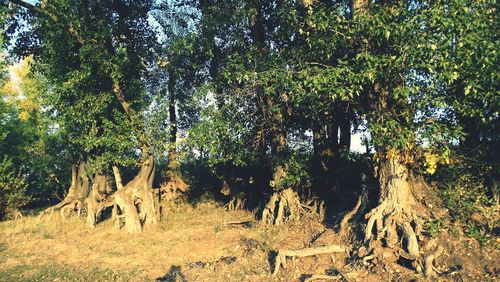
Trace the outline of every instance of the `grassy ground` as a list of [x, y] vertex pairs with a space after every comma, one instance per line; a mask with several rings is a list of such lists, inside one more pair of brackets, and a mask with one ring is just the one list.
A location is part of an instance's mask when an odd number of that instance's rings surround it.
[[[121, 230], [116, 230], [111, 222], [105, 221], [93, 229], [86, 226], [83, 220], [75, 217], [62, 220], [58, 214], [49, 215], [40, 219], [33, 217], [26, 217], [20, 220], [0, 223], [0, 281], [222, 281], [301, 281], [309, 275], [336, 270], [346, 274], [350, 281], [408, 281], [422, 278], [412, 270], [396, 265], [390, 269], [369, 269], [357, 262], [346, 260], [347, 256], [343, 254], [327, 255], [298, 259], [276, 278], [270, 276], [274, 250], [282, 248], [295, 249], [311, 246], [311, 242], [318, 243], [318, 237], [335, 244], [335, 233], [313, 218], [280, 227], [265, 227], [253, 223], [253, 213], [245, 211], [227, 212], [220, 206], [208, 200], [195, 206], [183, 204], [174, 206], [158, 226], [145, 229], [141, 234], [130, 235]], [[442, 278], [451, 281], [495, 281], [498, 271], [494, 263], [498, 261], [498, 252], [485, 251], [477, 247], [469, 249], [457, 248], [456, 253], [464, 252], [465, 259], [476, 260], [474, 264], [452, 261], [463, 268]], [[447, 254], [444, 260], [450, 261], [451, 254]], [[230, 224], [236, 222], [251, 222], [247, 224]], [[478, 260], [490, 263], [483, 266]]]

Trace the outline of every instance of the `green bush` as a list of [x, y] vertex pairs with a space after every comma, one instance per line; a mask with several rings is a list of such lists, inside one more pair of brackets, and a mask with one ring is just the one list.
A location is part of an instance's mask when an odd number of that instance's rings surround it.
[[453, 221], [459, 221], [465, 224], [464, 231], [469, 237], [477, 239], [482, 245], [490, 238], [498, 224], [494, 211], [497, 204], [495, 200], [495, 188], [490, 182], [498, 172], [498, 165], [493, 162], [487, 160], [483, 160], [479, 157], [470, 157], [466, 158], [462, 156], [456, 157], [450, 166], [440, 169], [436, 175], [437, 184], [440, 189], [440, 195]]
[[25, 179], [15, 168], [10, 158], [4, 156], [0, 162], [0, 219], [4, 219], [9, 217], [12, 213], [16, 211], [22, 206], [29, 202], [29, 198], [26, 194], [27, 184]]

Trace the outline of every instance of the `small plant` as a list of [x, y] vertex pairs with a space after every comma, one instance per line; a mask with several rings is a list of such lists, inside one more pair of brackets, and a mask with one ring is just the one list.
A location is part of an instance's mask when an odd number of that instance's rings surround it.
[[214, 232], [216, 236], [216, 237], [220, 235], [222, 231], [222, 227], [218, 224], [214, 226]]
[[443, 228], [444, 226], [444, 220], [442, 219], [431, 219], [424, 224], [424, 229], [425, 233], [426, 233], [432, 237], [436, 237]]
[[296, 154], [292, 154], [285, 164], [287, 174], [281, 182], [279, 188], [297, 187], [304, 186], [309, 186], [311, 182], [311, 178], [307, 171], [306, 162], [304, 156]]
[[471, 223], [468, 227], [466, 234], [469, 237], [474, 239], [478, 241], [481, 246], [485, 246], [486, 243], [491, 240], [491, 235], [485, 232], [482, 228], [478, 227], [475, 223]]

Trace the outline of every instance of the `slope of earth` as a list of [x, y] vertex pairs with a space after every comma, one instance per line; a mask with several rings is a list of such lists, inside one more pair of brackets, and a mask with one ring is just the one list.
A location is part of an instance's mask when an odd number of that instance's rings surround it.
[[[318, 219], [313, 217], [294, 224], [276, 227], [262, 226], [254, 222], [253, 213], [245, 211], [229, 212], [219, 205], [208, 200], [197, 205], [181, 204], [173, 206], [158, 226], [149, 228], [138, 234], [131, 235], [121, 230], [117, 230], [109, 220], [92, 229], [86, 226], [83, 219], [75, 218], [61, 219], [58, 213], [41, 218], [27, 217], [20, 220], [0, 223], [0, 281], [221, 281], [304, 281], [314, 274], [330, 274], [338, 281], [403, 281], [420, 280], [422, 276], [409, 269], [398, 265], [390, 268], [368, 267], [357, 261], [350, 261], [344, 253], [318, 255], [313, 257], [299, 258], [289, 262], [286, 269], [282, 269], [277, 277], [270, 276], [275, 253], [279, 249], [297, 249], [325, 244], [339, 243], [334, 232], [320, 223]], [[486, 248], [443, 235], [440, 240], [454, 253], [446, 253], [440, 261], [445, 272], [440, 281], [495, 281], [498, 277], [498, 249]]]

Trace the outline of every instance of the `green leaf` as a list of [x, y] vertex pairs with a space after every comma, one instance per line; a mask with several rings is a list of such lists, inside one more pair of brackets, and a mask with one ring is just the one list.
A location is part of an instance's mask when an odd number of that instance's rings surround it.
[[469, 85], [465, 87], [464, 91], [464, 95], [467, 96], [471, 91], [472, 87]]

